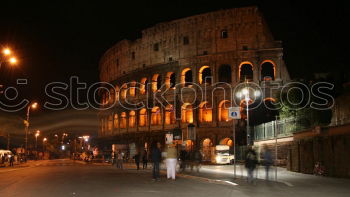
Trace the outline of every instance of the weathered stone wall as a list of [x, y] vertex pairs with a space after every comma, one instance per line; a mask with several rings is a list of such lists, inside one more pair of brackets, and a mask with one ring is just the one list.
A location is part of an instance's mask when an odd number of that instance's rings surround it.
[[[349, 124], [341, 127], [332, 128], [328, 128], [325, 132], [327, 133], [315, 136], [296, 139], [293, 143], [289, 151], [288, 166], [287, 164], [288, 170], [305, 173], [312, 174], [316, 162], [320, 162], [325, 166], [326, 175], [330, 176], [343, 177], [350, 177], [350, 151], [350, 135]], [[333, 129], [338, 131], [341, 129], [345, 132], [334, 134]]]

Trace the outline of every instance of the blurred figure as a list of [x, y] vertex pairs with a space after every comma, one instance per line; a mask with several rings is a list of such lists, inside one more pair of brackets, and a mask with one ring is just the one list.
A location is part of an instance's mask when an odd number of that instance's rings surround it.
[[119, 149], [117, 156], [117, 168], [119, 169], [123, 169], [123, 154]]
[[183, 146], [181, 151], [180, 152], [180, 161], [181, 159], [180, 167], [182, 172], [184, 172], [186, 168], [187, 160], [186, 162], [187, 158], [187, 153], [188, 155], [187, 151], [186, 151], [184, 146]]
[[13, 168], [14, 164], [14, 156], [13, 155], [9, 155], [10, 158], [9, 159], [10, 166], [12, 166]]
[[193, 160], [191, 163], [191, 171], [193, 171], [193, 169], [195, 166], [198, 173], [199, 171], [199, 170], [201, 167], [202, 157], [202, 153], [198, 150], [197, 149], [194, 153], [193, 158], [192, 156]]
[[253, 182], [253, 173], [256, 167], [257, 159], [257, 158], [255, 150], [251, 147], [249, 147], [246, 155], [245, 167], [247, 168], [248, 175], [247, 179], [248, 177], [248, 182], [251, 183]]
[[137, 170], [139, 170], [140, 158], [140, 154], [138, 150], [134, 156], [135, 163], [137, 168]]
[[177, 149], [176, 149], [174, 144], [169, 144], [166, 151], [167, 152], [166, 157], [167, 176], [168, 180], [169, 179], [175, 180], [176, 176], [176, 172], [177, 156]]
[[159, 182], [160, 178], [160, 174], [159, 169], [161, 158], [161, 156], [160, 143], [156, 143], [152, 145], [152, 150], [151, 154], [153, 163], [153, 181], [158, 180]]
[[143, 165], [143, 169], [147, 169], [148, 158], [148, 154], [147, 150], [144, 150], [142, 159]]
[[269, 173], [270, 167], [272, 164], [273, 163], [271, 151], [268, 149], [266, 145], [264, 147], [264, 152], [263, 157], [264, 161], [263, 163], [265, 167], [266, 176], [266, 180], [270, 179], [269, 178]]

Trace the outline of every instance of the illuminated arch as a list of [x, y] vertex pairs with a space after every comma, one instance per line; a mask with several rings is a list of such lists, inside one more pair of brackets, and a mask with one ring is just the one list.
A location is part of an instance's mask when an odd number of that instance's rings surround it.
[[152, 108], [151, 113], [151, 125], [161, 125], [162, 121], [161, 115], [161, 111], [159, 107], [157, 106], [156, 106]]
[[[240, 102], [240, 109], [241, 119], [247, 119], [247, 101], [244, 99], [243, 98]], [[248, 105], [250, 105], [254, 102], [253, 101], [251, 98], [248, 102]]]
[[176, 121], [175, 116], [175, 110], [173, 105], [170, 104], [166, 106], [165, 111], [165, 123], [166, 125], [175, 124]]
[[141, 78], [140, 83], [140, 94], [144, 94], [142, 95], [146, 94], [147, 90], [147, 79], [148, 78], [145, 77]]
[[[246, 80], [252, 80], [253, 78], [253, 68], [254, 68], [252, 63], [248, 61], [246, 61], [242, 62], [239, 66], [239, 73], [238, 71], [240, 81], [248, 79]], [[250, 69], [249, 67], [250, 64]]]
[[147, 112], [146, 108], [142, 108], [139, 112], [139, 126], [142, 127], [147, 126]]
[[127, 91], [127, 84], [125, 83], [121, 86], [120, 95], [122, 99], [126, 99]]
[[266, 81], [271, 80], [275, 80], [276, 74], [276, 65], [273, 61], [269, 60], [265, 60], [260, 64], [261, 76], [261, 80]]
[[126, 112], [122, 112], [120, 116], [120, 128], [125, 129], [127, 124], [126, 116]]
[[112, 88], [110, 90], [110, 98], [109, 103], [113, 104], [115, 101], [115, 90], [116, 89]]
[[225, 138], [219, 141], [221, 142], [218, 144], [223, 145], [227, 145], [231, 147], [233, 146], [233, 142], [232, 139], [228, 138]]
[[193, 123], [193, 112], [192, 105], [188, 103], [184, 103], [182, 106], [181, 111], [181, 118], [183, 123]]
[[202, 83], [206, 82], [210, 84], [211, 82], [211, 76], [212, 78], [211, 70], [209, 66], [202, 66], [199, 70], [199, 84], [204, 84]]
[[218, 118], [220, 122], [225, 122], [229, 121], [228, 110], [229, 112], [229, 107], [231, 107], [231, 102], [228, 100], [223, 100], [219, 103], [218, 108]]
[[111, 115], [108, 116], [108, 120], [107, 127], [110, 132], [113, 128], [113, 116]]
[[134, 80], [130, 82], [129, 95], [133, 97], [136, 95], [136, 86], [135, 88], [136, 84], [136, 80], [135, 82]]
[[205, 101], [203, 101], [199, 106], [199, 121], [202, 122], [212, 122], [212, 107], [209, 102]]
[[114, 115], [114, 128], [119, 128], [119, 122], [118, 115], [116, 112]]
[[264, 98], [264, 103], [266, 101], [270, 101], [274, 103], [276, 102], [276, 99], [271, 97], [266, 97], [268, 98]]
[[211, 151], [212, 149], [211, 148], [213, 145], [212, 141], [210, 140], [212, 139], [207, 138], [206, 139], [205, 138], [201, 144], [202, 148], [203, 160], [206, 161], [210, 161], [211, 159], [211, 154], [212, 156]]
[[152, 78], [152, 91], [155, 92], [158, 90], [160, 90], [162, 83], [162, 78], [160, 74], [154, 74]]
[[134, 112], [133, 110], [129, 112], [129, 128], [134, 128], [136, 124], [136, 115], [135, 110]]
[[173, 72], [167, 72], [165, 80], [166, 87], [167, 89], [171, 88], [175, 88], [176, 82], [176, 74]]
[[115, 100], [116, 102], [119, 101], [119, 90], [120, 92], [119, 86], [115, 86]]
[[181, 82], [182, 86], [187, 86], [191, 83], [193, 82], [192, 70], [190, 68], [186, 68], [182, 70], [181, 75]]

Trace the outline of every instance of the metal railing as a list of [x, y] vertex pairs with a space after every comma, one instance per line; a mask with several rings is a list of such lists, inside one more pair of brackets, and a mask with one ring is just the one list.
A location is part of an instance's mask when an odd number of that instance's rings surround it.
[[291, 119], [286, 119], [274, 121], [269, 122], [258, 125], [254, 127], [254, 140], [258, 140], [256, 141], [263, 140], [274, 139], [277, 133], [277, 138], [286, 137], [292, 136], [294, 132], [295, 133], [312, 127], [308, 122], [308, 120], [304, 118], [289, 118]]

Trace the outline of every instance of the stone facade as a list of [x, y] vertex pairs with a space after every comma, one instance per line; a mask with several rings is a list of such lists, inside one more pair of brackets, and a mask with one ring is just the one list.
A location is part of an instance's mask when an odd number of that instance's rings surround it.
[[[102, 105], [99, 117], [101, 124], [99, 134], [101, 145], [110, 147], [112, 143], [135, 143], [139, 146], [154, 141], [164, 142], [165, 133], [176, 128], [181, 128], [184, 132], [189, 124], [193, 124], [197, 132], [197, 137], [194, 144], [200, 146], [211, 146], [221, 143], [228, 143], [227, 138], [232, 139], [232, 121], [226, 117], [227, 107], [233, 103], [232, 91], [240, 82], [248, 80], [254, 82], [260, 86], [264, 85], [263, 98], [274, 97], [269, 88], [272, 83], [282, 84], [290, 78], [282, 58], [283, 52], [281, 42], [274, 40], [262, 15], [256, 7], [245, 7], [217, 11], [193, 16], [168, 22], [161, 23], [142, 31], [142, 38], [133, 41], [125, 40], [119, 42], [107, 51], [101, 59], [99, 67], [101, 81], [112, 84], [101, 91]], [[244, 121], [238, 121], [235, 125], [238, 136], [244, 136]], [[132, 108], [126, 109], [126, 103], [139, 103]], [[205, 87], [210, 94], [201, 94]], [[168, 101], [154, 99], [163, 96]], [[232, 104], [234, 107], [240, 104]]]

